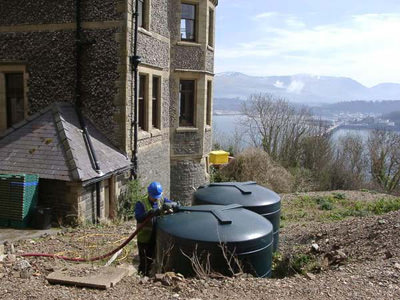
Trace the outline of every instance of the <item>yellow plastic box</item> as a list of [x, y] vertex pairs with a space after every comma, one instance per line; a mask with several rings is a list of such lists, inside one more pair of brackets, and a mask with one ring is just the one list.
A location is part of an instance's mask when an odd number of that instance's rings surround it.
[[210, 152], [209, 157], [210, 164], [224, 164], [228, 163], [229, 157], [228, 159], [229, 153], [229, 152], [218, 150], [219, 151], [214, 151]]

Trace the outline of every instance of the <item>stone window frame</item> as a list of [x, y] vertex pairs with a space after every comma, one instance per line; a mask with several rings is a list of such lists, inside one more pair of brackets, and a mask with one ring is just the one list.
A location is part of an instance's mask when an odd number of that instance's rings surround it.
[[174, 88], [176, 91], [176, 97], [174, 101], [174, 106], [178, 115], [179, 111], [179, 88], [180, 80], [196, 80], [195, 91], [194, 116], [194, 126], [179, 126], [179, 117], [176, 118], [173, 125], [176, 132], [197, 132], [206, 128], [205, 124], [206, 120], [205, 106], [206, 100], [206, 94], [207, 80], [213, 80], [213, 76], [206, 74], [203, 72], [184, 70], [175, 70], [175, 79]]
[[[151, 137], [152, 136], [156, 136], [161, 134], [163, 128], [162, 119], [163, 91], [163, 71], [146, 65], [140, 65], [139, 68], [139, 76], [146, 76], [146, 82], [145, 89], [146, 87], [145, 112], [145, 128], [139, 130], [138, 138], [139, 140]], [[158, 106], [158, 118], [157, 122], [159, 126], [158, 128], [153, 127], [152, 117], [153, 117], [152, 107], [153, 95], [153, 78], [155, 77], [159, 78], [158, 97], [159, 97]]]
[[7, 130], [7, 122], [6, 93], [6, 89], [5, 74], [16, 73], [23, 73], [24, 87], [24, 118], [26, 119], [28, 116], [28, 84], [29, 76], [27, 72], [26, 64], [10, 63], [4, 63], [0, 65], [0, 132]]
[[[180, 24], [179, 25], [180, 30], [179, 31], [180, 36], [179, 39], [181, 42], [192, 43], [197, 43], [199, 39], [199, 9], [200, 11], [199, 3], [196, 1], [185, 0], [180, 3], [181, 8], [179, 20]], [[194, 26], [194, 39], [182, 39], [181, 25], [182, 19], [182, 5], [185, 5], [183, 4], [190, 5], [191, 5], [195, 7]]]
[[[188, 78], [180, 78], [179, 81], [179, 85], [178, 94], [179, 92], [178, 99], [178, 117], [179, 127], [184, 128], [196, 128], [196, 119], [197, 90], [198, 90], [197, 83], [196, 79]], [[180, 113], [181, 105], [182, 103], [180, 99], [181, 93], [181, 86], [183, 81], [189, 82], [193, 83], [193, 88], [192, 95], [193, 93], [192, 114], [192, 124], [185, 125], [181, 125], [181, 121], [180, 119], [181, 115]]]

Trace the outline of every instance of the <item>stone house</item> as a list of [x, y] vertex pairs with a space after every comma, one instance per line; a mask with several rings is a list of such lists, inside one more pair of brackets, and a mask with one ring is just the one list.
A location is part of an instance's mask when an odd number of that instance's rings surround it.
[[[211, 150], [212, 101], [213, 95], [215, 12], [218, 0], [138, 0], [138, 21], [137, 44], [134, 43], [135, 33], [134, 0], [92, 0], [24, 1], [23, 7], [16, 5], [14, 0], [0, 2], [0, 173], [35, 173], [40, 175], [40, 201], [55, 208], [59, 217], [73, 212], [82, 218], [109, 217], [129, 178], [134, 141], [132, 111], [137, 114], [139, 129], [136, 142], [138, 146], [138, 177], [144, 186], [155, 179], [161, 182], [167, 196], [186, 203], [190, 201], [193, 190], [208, 180], [207, 168], [208, 154]], [[138, 79], [138, 107], [134, 107], [131, 57], [135, 44], [141, 60]], [[101, 154], [94, 160], [92, 152]]]

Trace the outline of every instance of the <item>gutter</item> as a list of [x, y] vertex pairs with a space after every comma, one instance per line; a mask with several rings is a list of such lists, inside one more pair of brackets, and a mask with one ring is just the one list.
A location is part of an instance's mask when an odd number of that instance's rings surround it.
[[90, 179], [86, 180], [87, 181], [82, 182], [82, 186], [85, 187], [89, 185], [93, 184], [97, 182], [101, 182], [102, 181], [110, 178], [113, 176], [120, 174], [124, 172], [132, 169], [132, 167], [131, 166], [127, 166], [122, 168], [121, 168], [108, 173], [103, 175], [103, 176]]
[[[100, 177], [104, 174], [101, 172], [100, 165], [95, 152], [87, 126], [81, 112], [82, 108], [82, 101], [81, 97], [82, 85], [82, 78], [81, 65], [82, 49], [84, 42], [81, 35], [82, 33], [81, 10], [81, 0], [76, 0], [75, 4], [76, 14], [76, 78], [75, 96], [76, 106], [76, 111], [78, 116], [79, 122], [83, 132], [83, 136], [89, 156], [93, 166], [94, 170], [98, 173]], [[100, 208], [101, 204], [100, 193], [100, 180], [95, 183], [96, 187], [96, 215], [93, 219], [94, 222], [98, 222], [101, 214]]]
[[131, 34], [132, 32], [133, 50], [133, 56], [130, 57], [130, 61], [132, 70], [131, 83], [131, 114], [130, 147], [133, 143], [131, 163], [132, 161], [131, 178], [137, 180], [138, 174], [138, 78], [138, 67], [141, 62], [141, 57], [137, 55], [138, 28], [138, 18], [139, 14], [138, 9], [138, 0], [135, 0], [135, 11], [132, 15], [132, 27]]

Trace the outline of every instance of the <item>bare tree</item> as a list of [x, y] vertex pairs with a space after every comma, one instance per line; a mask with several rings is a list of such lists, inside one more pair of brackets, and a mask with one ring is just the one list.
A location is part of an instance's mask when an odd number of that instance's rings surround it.
[[235, 155], [243, 151], [247, 144], [246, 140], [243, 138], [243, 134], [239, 128], [235, 128], [233, 132], [228, 134], [219, 130], [218, 128], [214, 128], [213, 133], [213, 137], [212, 150], [224, 150], [230, 152], [230, 155]]
[[400, 178], [400, 136], [398, 133], [386, 131], [380, 131], [378, 130], [371, 133], [368, 142], [368, 147], [370, 163], [370, 170], [373, 180], [383, 189], [388, 192], [392, 192], [399, 186]]
[[253, 94], [243, 105], [242, 112], [246, 117], [241, 126], [245, 129], [247, 135], [251, 140], [254, 146], [261, 148], [271, 156], [275, 160], [280, 162], [286, 167], [291, 166], [296, 163], [296, 159], [299, 155], [303, 138], [309, 135], [312, 129], [308, 121], [311, 117], [310, 111], [305, 108], [297, 109], [291, 105], [287, 100], [276, 97], [270, 94]]

